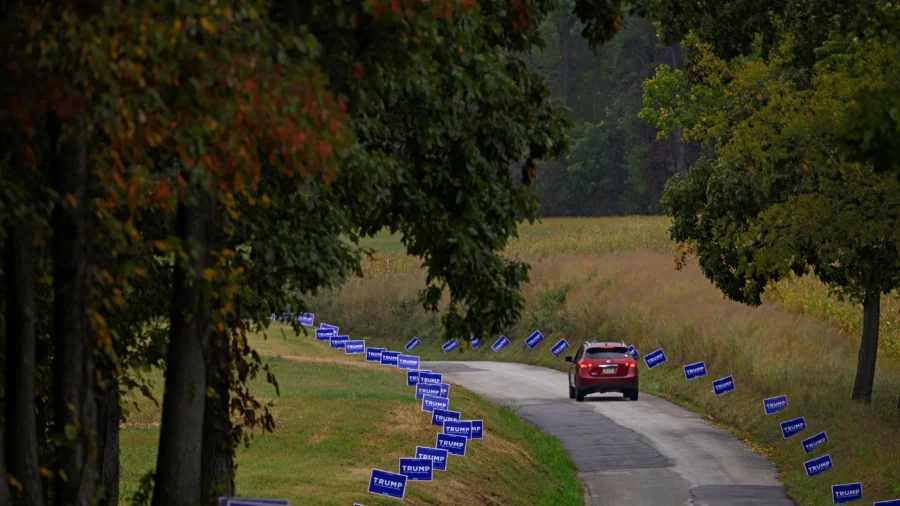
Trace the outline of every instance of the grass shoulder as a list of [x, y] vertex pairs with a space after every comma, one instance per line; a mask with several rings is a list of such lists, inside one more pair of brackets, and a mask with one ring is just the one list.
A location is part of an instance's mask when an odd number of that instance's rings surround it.
[[[281, 394], [277, 399], [273, 387], [259, 380], [252, 388], [262, 400], [274, 400], [274, 415], [277, 427], [273, 433], [255, 435], [249, 447], [238, 449], [236, 485], [240, 495], [247, 497], [285, 497], [295, 504], [396, 504], [400, 502], [365, 493], [372, 467], [397, 472], [398, 458], [412, 456], [416, 446], [434, 446], [438, 427], [430, 425], [430, 417], [421, 411], [403, 372], [367, 363], [359, 356], [344, 356], [310, 336], [294, 336], [286, 326], [272, 325], [266, 339], [253, 335], [252, 342], [278, 378]], [[582, 505], [583, 500], [575, 469], [558, 440], [546, 435], [511, 412], [455, 385], [451, 395], [451, 409], [470, 419], [484, 419], [485, 439], [473, 441], [464, 458], [451, 456], [447, 472], [435, 471], [434, 482], [409, 482], [405, 504], [553, 504]], [[153, 404], [139, 399], [140, 410], [131, 414], [121, 432], [123, 503], [136, 488], [141, 475], [153, 467], [159, 430], [159, 411]]]

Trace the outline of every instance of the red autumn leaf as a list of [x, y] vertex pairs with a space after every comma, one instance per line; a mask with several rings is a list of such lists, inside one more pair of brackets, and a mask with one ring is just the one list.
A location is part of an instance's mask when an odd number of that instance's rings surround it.
[[57, 104], [57, 114], [60, 119], [70, 119], [76, 116], [83, 106], [83, 101], [78, 97], [66, 97]]
[[159, 179], [157, 186], [157, 191], [156, 195], [158, 199], [163, 199], [167, 197], [170, 193], [170, 187], [165, 179]]
[[327, 143], [323, 141], [319, 141], [318, 145], [318, 149], [320, 154], [323, 158], [328, 156], [330, 154], [332, 150], [331, 146]]
[[26, 161], [31, 167], [35, 167], [37, 165], [37, 161], [35, 156], [31, 148], [30, 147], [26, 147], [25, 151], [25, 155]]
[[249, 79], [245, 81], [244, 85], [249, 89], [254, 90], [257, 88], [257, 84], [252, 80]]
[[391, 5], [391, 12], [395, 14], [399, 12], [400, 8], [400, 4], [399, 0], [392, 0]]
[[135, 185], [131, 183], [127, 190], [127, 197], [129, 204], [133, 207], [137, 207], [137, 189]]

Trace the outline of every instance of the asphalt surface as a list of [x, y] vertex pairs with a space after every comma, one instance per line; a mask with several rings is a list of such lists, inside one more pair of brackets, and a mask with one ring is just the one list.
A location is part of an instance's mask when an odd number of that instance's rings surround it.
[[421, 367], [444, 374], [445, 380], [465, 387], [496, 403], [511, 407], [525, 419], [561, 440], [579, 471], [579, 476], [585, 488], [585, 504], [593, 506], [795, 506], [785, 493], [772, 466], [763, 456], [750, 450], [730, 434], [711, 425], [696, 415], [671, 403], [642, 392], [638, 401], [629, 401], [617, 393], [589, 395], [582, 404], [568, 398], [566, 373], [544, 368], [514, 363], [482, 362], [429, 362]]

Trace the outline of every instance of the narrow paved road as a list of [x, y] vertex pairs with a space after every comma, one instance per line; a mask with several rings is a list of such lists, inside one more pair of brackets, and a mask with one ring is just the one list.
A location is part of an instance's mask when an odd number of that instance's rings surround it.
[[511, 407], [525, 419], [561, 440], [576, 465], [585, 488], [585, 504], [592, 506], [792, 506], [770, 463], [762, 456], [750, 450], [728, 432], [715, 428], [696, 415], [667, 401], [642, 393], [638, 402], [623, 400], [621, 394], [589, 395], [582, 404], [568, 398], [566, 373], [523, 364], [488, 362], [432, 362], [423, 364], [423, 368], [442, 373], [447, 381], [463, 386], [499, 404]]

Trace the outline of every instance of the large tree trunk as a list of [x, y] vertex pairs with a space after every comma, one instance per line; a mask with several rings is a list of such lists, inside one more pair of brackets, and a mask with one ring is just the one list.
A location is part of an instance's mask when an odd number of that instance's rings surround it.
[[203, 501], [204, 506], [215, 505], [219, 496], [234, 496], [234, 463], [233, 459], [234, 445], [232, 438], [232, 425], [230, 417], [230, 399], [231, 357], [229, 351], [229, 336], [227, 332], [216, 332], [211, 336], [208, 381], [208, 388], [213, 395], [207, 395], [204, 422], [201, 473]]
[[[27, 218], [16, 218], [11, 226], [7, 242], [5, 271], [7, 284], [6, 289], [5, 424], [5, 444], [8, 466], [22, 487], [16, 503], [23, 506], [37, 506], [45, 504], [40, 472], [36, 415], [36, 346], [34, 304], [34, 265], [32, 228]], [[5, 474], [0, 474], [2, 489], [6, 491]]]
[[10, 495], [5, 478], [7, 474], [6, 472], [5, 459], [2, 443], [0, 443], [0, 478], [4, 478], [0, 482], [0, 506], [11, 506]]
[[88, 179], [87, 150], [84, 142], [71, 140], [53, 163], [53, 179], [62, 198], [53, 213], [53, 282], [54, 296], [52, 338], [54, 347], [53, 366], [53, 401], [54, 431], [68, 439], [57, 454], [59, 471], [53, 475], [53, 504], [59, 506], [88, 506], [95, 491], [96, 473], [96, 447], [95, 434], [96, 414], [95, 391], [94, 340], [86, 317], [89, 304], [87, 231], [89, 222], [88, 203], [86, 197]]
[[206, 387], [206, 359], [208, 336], [206, 307], [202, 300], [198, 275], [207, 267], [213, 226], [214, 203], [211, 197], [201, 190], [197, 196], [198, 203], [193, 206], [183, 203], [179, 205], [177, 217], [177, 233], [188, 250], [200, 251], [189, 255], [190, 268], [179, 261], [174, 272], [171, 302], [171, 323], [160, 439], [152, 506], [201, 506], [201, 458]]
[[98, 448], [100, 480], [103, 490], [103, 497], [97, 505], [102, 506], [118, 506], [120, 464], [119, 457], [120, 446], [119, 441], [119, 428], [121, 412], [120, 405], [118, 380], [110, 378], [106, 383], [106, 390], [98, 392]]
[[866, 403], [871, 403], [875, 373], [879, 334], [880, 316], [880, 305], [881, 293], [878, 288], [869, 288], [865, 296], [863, 307], [864, 317], [862, 338], [858, 355], [858, 363], [852, 395], [852, 399], [862, 401]]

